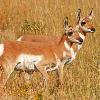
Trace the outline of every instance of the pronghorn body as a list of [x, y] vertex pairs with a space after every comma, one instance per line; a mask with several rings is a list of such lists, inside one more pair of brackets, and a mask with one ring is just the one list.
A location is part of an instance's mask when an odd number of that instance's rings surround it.
[[[80, 18], [81, 9], [79, 9], [78, 14], [78, 20], [77, 25], [72, 29], [76, 32], [79, 32], [80, 38], [81, 36], [83, 43], [86, 36], [88, 33], [92, 33], [95, 32], [95, 29], [91, 22], [93, 16], [91, 15], [93, 15], [93, 11], [92, 10], [94, 9], [92, 8], [91, 12], [88, 14], [90, 15], [81, 19]], [[23, 41], [38, 42], [54, 42], [58, 43], [60, 39], [60, 36], [56, 36], [52, 37], [52, 36], [38, 35], [23, 35], [25, 36], [22, 36], [16, 40], [19, 41]], [[74, 43], [76, 44], [72, 43], [74, 44], [70, 47], [72, 48], [74, 52], [74, 57], [78, 51], [79, 51], [82, 46], [82, 44], [78, 44]], [[71, 53], [71, 50], [70, 51]]]
[[[81, 40], [79, 41], [84, 42], [84, 40], [86, 36], [88, 33], [92, 33], [95, 32], [95, 28], [93, 26], [91, 22], [92, 16], [92, 9], [88, 17], [86, 17], [80, 20], [80, 11], [81, 11], [79, 8], [78, 17], [78, 22], [76, 26], [75, 26], [73, 30], [76, 32], [78, 32], [80, 37], [81, 37]], [[55, 37], [39, 35], [34, 35], [36, 36], [32, 35], [34, 36], [30, 35], [26, 35], [24, 36], [20, 36], [22, 37], [17, 40], [19, 41], [23, 41], [38, 42], [49, 42], [47, 41], [52, 42], [56, 41], [54, 42], [58, 43], [60, 37], [56, 38], [56, 35]], [[70, 59], [67, 63], [68, 63], [72, 62], [75, 58], [77, 54], [77, 53], [80, 49], [81, 48], [83, 43], [81, 44], [79, 44], [73, 43], [70, 48], [68, 46], [69, 50], [70, 54], [71, 54], [71, 58]], [[63, 59], [61, 67], [62, 65], [63, 67], [66, 62], [65, 60], [65, 63]], [[55, 68], [52, 68], [52, 70], [55, 70]], [[66, 53], [62, 53], [65, 54], [66, 56]]]
[[[79, 45], [76, 45], [76, 43], [83, 43], [79, 40], [82, 40], [78, 32], [71, 32], [71, 34], [63, 35], [58, 43], [54, 42], [40, 43], [35, 42], [37, 43], [27, 42], [11, 41], [7, 41], [1, 44], [0, 45], [0, 61], [1, 65], [0, 72], [0, 86], [5, 85], [5, 83], [9, 77], [10, 75], [13, 71], [15, 67], [20, 69], [22, 65], [22, 70], [27, 69], [31, 70], [30, 69], [34, 70], [34, 66], [36, 66], [46, 80], [48, 79], [48, 76], [46, 68], [50, 65], [53, 64], [55, 64], [55, 67], [59, 69], [59, 73], [62, 73], [62, 68], [64, 68], [59, 66], [64, 66], [64, 65], [69, 59], [71, 60], [69, 62], [73, 60], [75, 58], [76, 54], [77, 53], [73, 51], [76, 49], [76, 52]], [[88, 33], [89, 31], [94, 32], [89, 29]], [[78, 24], [80, 25], [81, 22]], [[81, 36], [83, 36], [82, 33]], [[80, 26], [78, 27], [81, 28]], [[71, 59], [69, 58], [73, 58]], [[74, 34], [75, 33], [77, 34]], [[71, 38], [68, 38], [69, 37]], [[72, 42], [73, 41], [75, 42]], [[29, 66], [30, 65], [32, 66]], [[62, 76], [61, 77], [62, 79]]]
[[[50, 46], [51, 48], [51, 49], [46, 48], [46, 46], [42, 46], [44, 47], [42, 48], [36, 44], [27, 42], [28, 43], [20, 42], [16, 42], [8, 41], [1, 44], [0, 45], [0, 51], [2, 48], [0, 59], [0, 65], [1, 63], [0, 72], [0, 92], [2, 92], [2, 88], [5, 84], [10, 75], [14, 70], [15, 66], [17, 66], [17, 68], [24, 70], [28, 69], [34, 70], [34, 64], [35, 64], [41, 73], [46, 75], [42, 75], [46, 77], [47, 77], [46, 68], [47, 64], [57, 63], [55, 56], [52, 51], [53, 49], [52, 50], [53, 46], [52, 48], [49, 44], [48, 47]], [[29, 65], [29, 68], [27, 68], [29, 64], [30, 65], [32, 65], [30, 69], [30, 67]], [[35, 45], [35, 49], [34, 47]], [[42, 64], [41, 62], [42, 60]], [[24, 67], [25, 66], [27, 67]]]
[[63, 65], [62, 61], [64, 60], [64, 63], [71, 58], [73, 58], [70, 56], [72, 56], [70, 51], [69, 49], [71, 45], [70, 45], [71, 43], [70, 42], [76, 43], [80, 43], [79, 39], [80, 39], [79, 35], [74, 35], [79, 33], [75, 33], [71, 32], [71, 36], [69, 31], [63, 35], [58, 43], [54, 42], [41, 43], [37, 42], [33, 43], [34, 42], [28, 42], [22, 41], [24, 42], [14, 41], [6, 41], [1, 44], [0, 45], [0, 60], [1, 68], [3, 71], [4, 72], [0, 71], [1, 76], [0, 79], [0, 86], [5, 85], [6, 82], [12, 72], [13, 72], [16, 66], [17, 69], [28, 70], [34, 70], [35, 65], [37, 68], [42, 74], [45, 80], [48, 80], [48, 76], [47, 71], [48, 66], [55, 65], [55, 68], [60, 68], [60, 65]]

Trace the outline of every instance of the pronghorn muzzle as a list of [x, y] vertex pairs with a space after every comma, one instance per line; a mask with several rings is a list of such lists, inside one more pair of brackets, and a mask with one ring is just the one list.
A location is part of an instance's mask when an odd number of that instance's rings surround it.
[[94, 33], [95, 32], [95, 28], [90, 28], [91, 32]]
[[83, 39], [81, 37], [77, 39], [76, 39], [72, 37], [68, 37], [70, 41], [70, 42], [74, 43], [81, 44], [83, 43]]
[[80, 45], [81, 44], [83, 43], [83, 39], [81, 38], [78, 39]]

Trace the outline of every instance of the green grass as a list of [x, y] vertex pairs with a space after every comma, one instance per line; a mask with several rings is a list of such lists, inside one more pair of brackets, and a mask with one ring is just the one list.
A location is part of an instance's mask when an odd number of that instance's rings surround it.
[[8, 94], [8, 100], [33, 100], [32, 97], [35, 100], [100, 100], [100, 6], [99, 8], [100, 1], [98, 0], [92, 1], [94, 0], [2, 0], [0, 3], [0, 31], [1, 29], [0, 41], [9, 40], [14, 40], [21, 35], [26, 34], [36, 34], [57, 35], [62, 35], [63, 33], [63, 25], [64, 19], [67, 15], [69, 18], [69, 24], [71, 25], [75, 25], [76, 21], [76, 12], [78, 8], [82, 8], [82, 16], [86, 16], [89, 12], [92, 7], [94, 8], [94, 13], [95, 17], [93, 21], [96, 28], [96, 32], [93, 34], [89, 34], [86, 39], [81, 50], [79, 52], [75, 60], [72, 64], [68, 65], [65, 66], [64, 71], [64, 89], [58, 88], [56, 86], [56, 76], [55, 72], [50, 73], [50, 81], [49, 83], [50, 87], [48, 88], [48, 92], [45, 92], [43, 88], [43, 81], [41, 75], [41, 74], [36, 72], [31, 75], [29, 80], [28, 80], [24, 78], [28, 76], [24, 74], [26, 73], [21, 73], [14, 71], [11, 76], [7, 83], [6, 87], [6, 91]]

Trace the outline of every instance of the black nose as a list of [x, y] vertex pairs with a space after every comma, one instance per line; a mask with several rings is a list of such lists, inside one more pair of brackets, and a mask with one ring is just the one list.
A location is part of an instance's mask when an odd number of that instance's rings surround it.
[[95, 28], [91, 28], [91, 31], [95, 32]]
[[82, 44], [83, 40], [82, 38], [81, 38], [78, 39]]

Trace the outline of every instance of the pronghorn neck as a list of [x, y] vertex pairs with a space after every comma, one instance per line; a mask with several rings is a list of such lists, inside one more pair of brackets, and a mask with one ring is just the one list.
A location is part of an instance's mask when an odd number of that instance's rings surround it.
[[67, 50], [69, 50], [71, 47], [73, 43], [70, 42], [67, 35], [64, 34], [61, 38], [59, 42], [59, 45], [64, 45]]
[[85, 37], [87, 35], [87, 31], [86, 33], [82, 28], [79, 27], [79, 32], [83, 34]]
[[64, 34], [61, 38], [58, 44], [61, 45], [59, 44], [63, 44], [67, 39], [68, 41], [68, 36]]
[[[75, 59], [77, 53], [80, 49], [82, 46], [82, 44], [72, 43], [69, 42], [70, 44], [69, 43], [69, 47], [71, 54], [71, 58], [72, 56], [71, 61], [74, 59]], [[77, 25], [75, 29], [78, 33], [79, 31], [79, 35], [83, 40], [84, 41], [85, 40], [85, 36], [82, 32], [82, 31], [79, 30], [79, 26]], [[67, 48], [68, 47], [68, 40], [67, 43], [64, 44], [67, 44]]]
[[74, 43], [73, 44], [71, 48], [73, 48], [73, 51], [76, 52], [78, 51], [78, 44]]
[[64, 43], [64, 47], [65, 45], [66, 50], [70, 51], [71, 47], [73, 43], [72, 43], [69, 41], [65, 40]]
[[82, 26], [78, 25], [76, 25], [75, 30], [79, 32], [85, 36], [87, 35], [87, 32], [82, 29]]
[[83, 34], [79, 32], [79, 36], [83, 39], [83, 42], [85, 38], [85, 34], [84, 36]]
[[[72, 47], [74, 54], [75, 52], [75, 57], [78, 51], [79, 51], [82, 46], [83, 43], [81, 44], [73, 43], [71, 49]], [[85, 37], [82, 33], [80, 33], [79, 31], [79, 35], [83, 40], [84, 43]]]
[[74, 43], [73, 44], [70, 51], [71, 53], [71, 61], [70, 62], [74, 60], [77, 54], [77, 53], [81, 47], [79, 47], [83, 45], [81, 45], [79, 46], [78, 44]]

